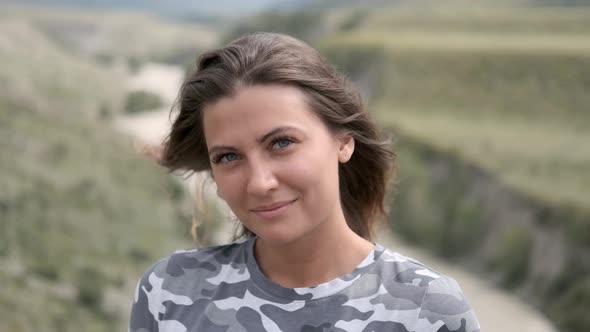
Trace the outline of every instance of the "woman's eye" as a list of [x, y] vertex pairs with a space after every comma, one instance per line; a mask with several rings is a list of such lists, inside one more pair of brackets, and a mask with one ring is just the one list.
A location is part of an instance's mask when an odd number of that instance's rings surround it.
[[286, 138], [280, 138], [273, 141], [273, 147], [275, 147], [279, 149], [284, 149], [286, 148], [293, 143], [293, 140]]
[[237, 159], [237, 155], [233, 153], [229, 153], [231, 154], [227, 154], [224, 156], [227, 161], [232, 161]]
[[217, 163], [225, 163], [233, 161], [238, 159], [238, 158], [237, 154], [233, 153], [226, 153], [215, 158], [214, 162]]

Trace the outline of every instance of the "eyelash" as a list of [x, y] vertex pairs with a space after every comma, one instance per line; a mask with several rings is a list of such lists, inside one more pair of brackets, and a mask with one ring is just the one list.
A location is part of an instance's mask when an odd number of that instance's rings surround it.
[[272, 140], [270, 145], [271, 145], [272, 148], [276, 143], [283, 141], [286, 141], [290, 144], [283, 148], [278, 148], [282, 150], [285, 149], [295, 142], [296, 141], [292, 138], [288, 136], [280, 136], [282, 137], [278, 137]]
[[[287, 148], [294, 143], [296, 143], [294, 139], [288, 136], [282, 136], [274, 139], [270, 142], [270, 147], [272, 148], [273, 146], [279, 142], [286, 141], [290, 143], [285, 147], [283, 148], [278, 148], [279, 150], [283, 150]], [[212, 160], [213, 163], [216, 164], [222, 163], [222, 159], [228, 156], [228, 155], [235, 154], [234, 152], [231, 152], [227, 153], [223, 153], [215, 156]]]
[[221, 160], [225, 157], [231, 154], [236, 154], [232, 152], [230, 153], [224, 153], [214, 156], [214, 159], [213, 157], [212, 162], [215, 164], [219, 164], [223, 162]]

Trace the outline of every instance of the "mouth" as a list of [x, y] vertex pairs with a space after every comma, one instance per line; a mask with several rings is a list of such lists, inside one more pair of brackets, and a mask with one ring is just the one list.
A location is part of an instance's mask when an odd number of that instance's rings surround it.
[[264, 219], [270, 219], [275, 218], [283, 214], [297, 199], [293, 199], [295, 200], [290, 200], [272, 203], [273, 204], [262, 205], [250, 210], [260, 217]]

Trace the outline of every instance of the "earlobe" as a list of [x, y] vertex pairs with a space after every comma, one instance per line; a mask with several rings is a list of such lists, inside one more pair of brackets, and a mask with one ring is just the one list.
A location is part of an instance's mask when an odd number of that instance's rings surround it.
[[338, 153], [338, 158], [340, 163], [345, 163], [349, 161], [354, 151], [355, 146], [355, 142], [353, 137], [348, 135], [346, 136], [341, 138], [340, 141], [340, 145]]

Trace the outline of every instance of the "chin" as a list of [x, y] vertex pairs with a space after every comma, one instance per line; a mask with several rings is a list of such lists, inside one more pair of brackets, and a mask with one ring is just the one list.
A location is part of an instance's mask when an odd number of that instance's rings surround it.
[[277, 227], [276, 229], [265, 229], [255, 232], [260, 240], [265, 243], [274, 246], [282, 246], [287, 245], [302, 237], [291, 229], [281, 228], [283, 229]]

